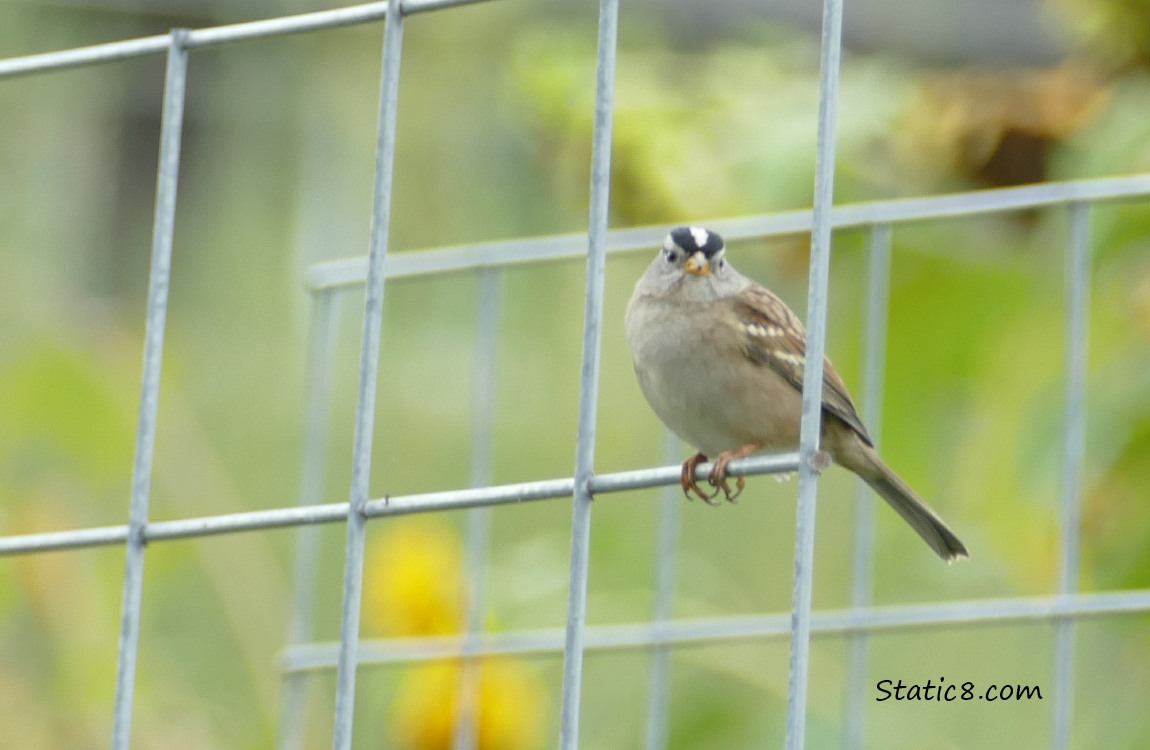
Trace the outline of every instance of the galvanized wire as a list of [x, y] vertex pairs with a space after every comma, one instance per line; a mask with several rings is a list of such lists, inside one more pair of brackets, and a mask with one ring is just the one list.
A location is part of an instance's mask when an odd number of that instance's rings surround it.
[[[876, 451], [880, 446], [885, 367], [892, 235], [890, 225], [875, 225], [869, 232], [867, 287], [863, 337], [864, 342], [862, 407], [864, 420]], [[852, 606], [863, 609], [872, 603], [875, 523], [873, 492], [860, 478], [856, 496], [854, 520]], [[845, 748], [860, 749], [865, 733], [866, 706], [868, 702], [866, 684], [869, 657], [869, 633], [860, 631], [853, 634], [849, 640], [850, 660], [843, 739]]]
[[151, 265], [149, 280], [140, 404], [132, 478], [132, 488], [129, 523], [125, 537], [126, 557], [112, 739], [112, 750], [126, 750], [129, 746], [140, 627], [146, 529], [155, 449], [156, 427], [174, 237], [174, 225], [187, 72], [186, 31], [176, 28], [170, 33], [162, 112], [159, 161], [156, 188]]
[[[661, 488], [654, 593], [653, 627], [658, 628], [672, 617], [677, 574], [680, 518], [683, 498], [679, 485], [671, 484]], [[667, 645], [656, 645], [653, 649], [649, 688], [646, 746], [648, 750], [661, 750], [669, 744], [670, 666], [671, 652]], [[682, 453], [681, 441], [668, 430], [665, 434], [663, 458], [665, 462], [674, 462]]]
[[[312, 307], [307, 368], [305, 438], [301, 470], [299, 505], [305, 507], [317, 505], [322, 499], [327, 471], [327, 457], [335, 332], [337, 320], [337, 291], [321, 290], [312, 294]], [[314, 639], [316, 569], [319, 559], [319, 533], [315, 525], [304, 525], [298, 529], [296, 543], [294, 597], [288, 637], [288, 644], [300, 644]], [[279, 727], [278, 750], [299, 750], [303, 747], [306, 718], [305, 704], [307, 681], [287, 672], [284, 679]]]
[[[1063, 437], [1063, 472], [1061, 484], [1061, 548], [1059, 592], [1063, 597], [1077, 592], [1080, 567], [1081, 500], [1086, 441], [1085, 428], [1085, 410], [1090, 292], [1090, 206], [1079, 202], [1069, 206], [1070, 240], [1067, 255], [1066, 345], [1065, 358], [1066, 384], [1066, 407]], [[1057, 622], [1055, 661], [1055, 699], [1053, 711], [1053, 746], [1055, 750], [1064, 750], [1070, 746], [1070, 729], [1073, 710], [1073, 676], [1075, 624], [1071, 619]]]
[[[1143, 616], [1150, 611], [1150, 588], [1105, 593], [978, 600], [817, 611], [812, 614], [811, 634], [820, 637], [840, 637], [858, 632], [879, 633], [911, 632], [1123, 616]], [[780, 640], [791, 636], [790, 614], [772, 613], [672, 620], [661, 624], [651, 622], [587, 626], [584, 646], [590, 650], [648, 649], [654, 645], [685, 646], [749, 639]], [[467, 646], [464, 638], [452, 636], [432, 636], [412, 638], [363, 641], [360, 664], [389, 665], [460, 657]], [[548, 655], [564, 651], [565, 631], [554, 628], [485, 634], [471, 647], [471, 653], [479, 655]], [[290, 671], [329, 671], [336, 667], [338, 644], [307, 644], [287, 649], [281, 656], [281, 667]]]
[[364, 510], [369, 498], [382, 327], [385, 278], [384, 271], [388, 248], [395, 158], [398, 94], [404, 22], [399, 0], [389, 0], [383, 43], [380, 93], [368, 269], [354, 438], [352, 475], [347, 515], [348, 528], [341, 624], [339, 669], [337, 674], [333, 750], [351, 750], [354, 718], [355, 686], [361, 610], [367, 514]]
[[[193, 30], [183, 31], [183, 46], [187, 48], [211, 46], [360, 24], [385, 19], [390, 2], [376, 2], [366, 4]], [[0, 60], [0, 78], [32, 74], [111, 62], [162, 53], [171, 45], [171, 34], [165, 34]], [[405, 0], [400, 5], [404, 16], [462, 5], [480, 3], [488, 0]]]
[[610, 175], [618, 17], [618, 0], [600, 0], [597, 51], [597, 63], [585, 301], [578, 428], [574, 475], [570, 571], [560, 724], [560, 750], [576, 750], [579, 743], [579, 727], [590, 537], [591, 506], [593, 499], [594, 462], [606, 262], [606, 239], [609, 216]]
[[[1100, 202], [1150, 196], [1150, 175], [1138, 175], [1058, 182], [1007, 188], [954, 193], [932, 196], [838, 205], [830, 210], [830, 222], [833, 229], [865, 228], [876, 224], [891, 224], [1001, 213], [1079, 202]], [[474, 243], [391, 254], [386, 272], [389, 278], [456, 272], [482, 267], [583, 257], [588, 247], [585, 232]], [[812, 210], [798, 210], [733, 218], [716, 217], [693, 222], [715, 230], [728, 241], [808, 234], [813, 226]], [[319, 262], [305, 272], [305, 283], [312, 288], [363, 285], [366, 273], [366, 257], [356, 257]], [[607, 253], [647, 250], [660, 246], [668, 228], [664, 225], [612, 230], [607, 233]]]
[[[472, 488], [491, 485], [494, 435], [497, 348], [499, 321], [499, 302], [502, 289], [502, 269], [486, 268], [480, 272], [476, 330], [475, 361], [472, 386], [473, 416], [471, 443], [472, 456], [470, 475]], [[468, 511], [465, 576], [467, 584], [466, 632], [470, 636], [467, 641], [468, 647], [483, 630], [486, 607], [486, 574], [491, 521], [491, 507], [479, 506]], [[459, 708], [453, 742], [453, 750], [471, 750], [477, 745], [476, 724], [480, 678], [479, 668], [475, 659], [465, 659], [461, 679]]]
[[[393, 496], [371, 500], [364, 505], [363, 512], [369, 518], [464, 509], [571, 497], [574, 489], [574, 479], [568, 477], [529, 482]], [[334, 523], [346, 520], [349, 503], [328, 503], [304, 507], [294, 506], [151, 523], [144, 529], [143, 538], [149, 544], [173, 540], [314, 524]], [[48, 532], [0, 537], [0, 556], [121, 544], [128, 538], [128, 525], [59, 532]], [[588, 483], [593, 495], [665, 486], [679, 481], [680, 466], [674, 465], [594, 475]], [[734, 477], [795, 472], [798, 464], [797, 453], [752, 456], [732, 462], [728, 473]], [[695, 470], [698, 481], [705, 481], [711, 469], [711, 463], [703, 463]]]
[[800, 442], [799, 480], [792, 612], [791, 647], [789, 666], [786, 741], [787, 750], [801, 750], [805, 744], [806, 701], [809, 670], [809, 647], [819, 453], [827, 306], [832, 231], [831, 218], [834, 179], [838, 92], [841, 46], [842, 0], [825, 0], [823, 5], [817, 150], [810, 266]]

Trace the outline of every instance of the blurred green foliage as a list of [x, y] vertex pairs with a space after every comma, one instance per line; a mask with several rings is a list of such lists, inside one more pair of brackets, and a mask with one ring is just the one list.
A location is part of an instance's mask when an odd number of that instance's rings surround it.
[[1064, 16], [1064, 25], [1093, 59], [1106, 68], [1118, 72], [1145, 68], [1150, 60], [1150, 5], [1145, 0], [1047, 0], [1048, 4]]
[[[298, 279], [308, 263], [365, 252], [372, 184], [380, 31], [377, 25], [195, 51], [193, 55], [151, 517], [164, 520], [294, 503], [301, 447], [308, 299]], [[136, 416], [161, 67], [155, 58], [0, 82], [0, 534], [120, 524], [126, 516]], [[879, 604], [1051, 593], [1057, 583], [1066, 213], [1054, 211], [900, 225], [896, 230], [882, 447], [890, 462], [943, 513], [973, 550], [970, 562], [944, 568], [884, 509], [880, 509], [875, 598]], [[467, 241], [581, 230], [585, 226], [594, 80], [594, 8], [494, 3], [410, 18], [405, 45], [392, 241], [398, 251]], [[668, 224], [810, 205], [817, 96], [817, 40], [765, 25], [700, 45], [680, 44], [656, 11], [633, 10], [623, 18], [613, 159], [613, 225]], [[287, 636], [293, 532], [283, 531], [156, 545], [149, 549], [134, 737], [139, 748], [271, 748], [277, 720], [276, 654]], [[1013, 96], [953, 95], [938, 72], [881, 53], [846, 56], [840, 108], [837, 200], [866, 200], [980, 186], [1005, 173], [970, 162], [965, 138], [991, 143], [981, 156], [1007, 151], [1017, 130], [1039, 143], [1040, 173], [1052, 180], [1150, 171], [1150, 78], [1138, 65], [1094, 80], [1088, 116], [1019, 125]], [[1150, 586], [1150, 461], [1150, 211], [1136, 203], [1095, 209], [1082, 589], [1099, 591]], [[110, 732], [123, 551], [111, 548], [0, 560], [0, 748], [100, 747]], [[372, 495], [465, 487], [468, 479], [476, 277], [459, 274], [399, 281], [388, 286]], [[496, 398], [495, 482], [567, 476], [574, 456], [584, 264], [567, 261], [505, 270]], [[676, 617], [787, 610], [790, 604], [794, 485], [758, 479], [736, 507], [683, 506]], [[727, 748], [778, 744], [785, 704], [787, 643], [753, 641], [677, 649], [672, 674], [672, 747]], [[888, 634], [874, 638], [872, 678], [1033, 683], [1053, 691], [1051, 627], [1046, 624]], [[1144, 747], [1150, 740], [1147, 617], [1102, 618], [1079, 627], [1074, 725], [1076, 747]], [[565, 611], [569, 506], [558, 502], [495, 510], [488, 588], [492, 614], [504, 628], [562, 626]], [[647, 619], [651, 615], [658, 494], [644, 491], [596, 502], [588, 613], [595, 624]], [[1051, 699], [1027, 706], [873, 704], [868, 711], [868, 747], [1041, 747], [1049, 738]], [[649, 259], [643, 252], [609, 260], [597, 469], [606, 472], [660, 462], [661, 429], [635, 386], [619, 322], [632, 285]], [[643, 737], [645, 705], [647, 653], [588, 654], [582, 727], [586, 748], [636, 747]], [[0, 48], [6, 56], [157, 32], [165, 20], [0, 6]], [[834, 239], [829, 353], [858, 392], [865, 237], [844, 231]], [[362, 292], [340, 294], [327, 501], [347, 495]], [[840, 608], [849, 602], [852, 481], [832, 470], [822, 484], [815, 606]], [[731, 243], [732, 262], [804, 310], [806, 237]], [[841, 638], [815, 641], [808, 731], [813, 747], [836, 746], [841, 730], [846, 651]], [[382, 748], [402, 683], [400, 671], [370, 669], [360, 679], [357, 743]], [[343, 528], [323, 529], [316, 637], [338, 634]], [[313, 679], [308, 746], [328, 743], [333, 679]], [[540, 658], [535, 667], [550, 689], [544, 736], [556, 731], [560, 659]], [[1001, 85], [1030, 87], [1026, 75]]]

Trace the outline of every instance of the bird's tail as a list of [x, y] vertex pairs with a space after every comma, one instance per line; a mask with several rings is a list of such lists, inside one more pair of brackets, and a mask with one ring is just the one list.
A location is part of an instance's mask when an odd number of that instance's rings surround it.
[[856, 473], [900, 515], [943, 560], [949, 563], [959, 558], [968, 558], [967, 548], [938, 515], [889, 467], [871, 449], [866, 448], [867, 466], [855, 469]]

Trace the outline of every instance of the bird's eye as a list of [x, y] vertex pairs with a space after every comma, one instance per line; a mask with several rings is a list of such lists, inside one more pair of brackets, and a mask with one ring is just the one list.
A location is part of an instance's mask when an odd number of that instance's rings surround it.
[[672, 250], [668, 250], [665, 254], [666, 259], [668, 263], [675, 263], [678, 259], [678, 254]]

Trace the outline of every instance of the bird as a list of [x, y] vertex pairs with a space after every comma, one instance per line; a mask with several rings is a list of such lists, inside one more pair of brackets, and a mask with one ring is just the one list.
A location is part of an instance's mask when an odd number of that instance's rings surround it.
[[[681, 465], [680, 485], [688, 499], [696, 496], [713, 505], [720, 490], [731, 503], [743, 491], [746, 479], [738, 476], [734, 490], [726, 478], [730, 461], [756, 453], [796, 450], [799, 446], [807, 334], [799, 318], [776, 294], [738, 272], [726, 259], [723, 237], [703, 227], [683, 225], [669, 232], [660, 250], [636, 284], [624, 317], [625, 332], [639, 386], [653, 411], [670, 430], [698, 451]], [[892, 507], [945, 562], [968, 557], [967, 548], [939, 516], [879, 457], [846, 387], [828, 359], [824, 358], [820, 452], [823, 467], [828, 459], [856, 474]], [[714, 457], [707, 481], [713, 489], [707, 493], [695, 478], [696, 468]]]

